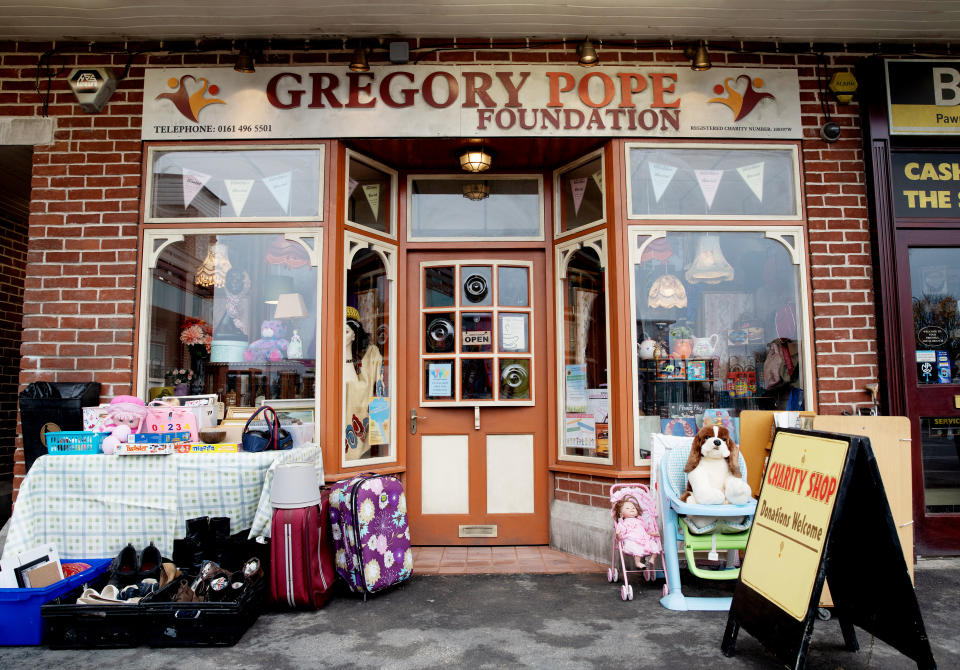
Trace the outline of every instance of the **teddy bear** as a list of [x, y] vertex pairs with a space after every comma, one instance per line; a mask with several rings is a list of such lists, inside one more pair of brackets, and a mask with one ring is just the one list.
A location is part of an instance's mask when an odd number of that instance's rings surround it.
[[244, 353], [244, 361], [252, 363], [274, 362], [283, 360], [289, 343], [285, 336], [286, 328], [284, 322], [273, 320], [267, 320], [262, 323], [261, 330], [261, 338], [249, 344]]
[[119, 444], [128, 440], [131, 434], [139, 432], [140, 425], [147, 413], [146, 405], [143, 400], [134, 396], [123, 395], [114, 397], [107, 409], [105, 422], [102, 427], [104, 432], [111, 433], [104, 438], [101, 444], [101, 449], [104, 454], [114, 454]]
[[[724, 504], [742, 505], [750, 501], [753, 494], [748, 483], [742, 479], [739, 463], [739, 449], [726, 428], [719, 424], [705, 425], [698, 431], [692, 443], [689, 457], [684, 470], [688, 474], [687, 489], [681, 497], [684, 502], [703, 505]], [[688, 518], [697, 528], [703, 528], [716, 523], [717, 518], [690, 516]]]

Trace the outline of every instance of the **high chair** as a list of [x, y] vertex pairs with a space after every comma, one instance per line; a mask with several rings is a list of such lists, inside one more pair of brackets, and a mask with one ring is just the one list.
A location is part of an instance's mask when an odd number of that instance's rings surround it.
[[[749, 527], [756, 510], [756, 500], [743, 505], [701, 505], [682, 502], [680, 496], [687, 486], [687, 476], [684, 470], [690, 451], [674, 448], [666, 451], [660, 461], [657, 486], [663, 529], [664, 568], [667, 576], [666, 594], [659, 600], [665, 608], [676, 610], [729, 610], [732, 597], [688, 597], [683, 594], [680, 576], [678, 543], [682, 542], [688, 569], [695, 575], [704, 579], [721, 580], [736, 579], [739, 575], [737, 564], [737, 553], [745, 549], [749, 533]], [[691, 533], [685, 515], [694, 515], [718, 518], [717, 528], [702, 534]], [[718, 570], [708, 570], [698, 567], [693, 556], [696, 551], [708, 551], [711, 561], [719, 558], [719, 551], [726, 551], [725, 568]], [[741, 454], [739, 464], [743, 479], [747, 477], [746, 464]], [[738, 524], [739, 517], [747, 517], [746, 523]]]

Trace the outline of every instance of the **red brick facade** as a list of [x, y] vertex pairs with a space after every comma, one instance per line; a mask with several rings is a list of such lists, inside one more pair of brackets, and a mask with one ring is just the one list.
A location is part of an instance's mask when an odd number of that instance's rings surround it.
[[[66, 74], [77, 65], [106, 65], [123, 73], [128, 55], [87, 53], [86, 45], [0, 43], [0, 116], [43, 115], [48, 72], [37, 72], [39, 57], [56, 46], [60, 50], [47, 60], [52, 70], [48, 113], [56, 122], [55, 144], [35, 147], [24, 303], [24, 322], [20, 386], [35, 381], [101, 381], [104, 397], [131, 392], [137, 267], [137, 233], [141, 175], [140, 117], [145, 66], [227, 66], [234, 61], [230, 52], [153, 55], [160, 44], [129, 45], [138, 54], [102, 114], [82, 113], [67, 85]], [[804, 139], [802, 157], [809, 239], [819, 411], [834, 414], [869, 402], [864, 385], [877, 379], [878, 373], [869, 230], [858, 107], [828, 103], [832, 116], [843, 128], [840, 141], [827, 145], [817, 134], [823, 122], [815, 56], [807, 54], [739, 53], [711, 43], [713, 64], [797, 68], [800, 79]], [[460, 46], [476, 44], [476, 50], [436, 51], [421, 58], [419, 62], [538, 63], [575, 61], [574, 46], [509, 50], [486, 40], [460, 41]], [[609, 481], [558, 473], [555, 494], [565, 500], [606, 507]], [[606, 49], [600, 51], [604, 64], [622, 62], [637, 65], [687, 62], [681, 51]], [[345, 63], [350, 56], [336, 44], [337, 51], [268, 50], [268, 64]], [[860, 56], [827, 54], [824, 82], [835, 68], [848, 69]], [[22, 451], [18, 451], [15, 487], [24, 473]], [[440, 40], [411, 41], [411, 48], [436, 46]]]

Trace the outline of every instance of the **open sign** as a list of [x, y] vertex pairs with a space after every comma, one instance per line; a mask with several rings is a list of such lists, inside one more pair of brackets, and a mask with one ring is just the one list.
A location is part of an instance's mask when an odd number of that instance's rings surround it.
[[462, 343], [464, 346], [473, 345], [490, 345], [492, 342], [492, 338], [491, 331], [465, 331], [462, 335]]

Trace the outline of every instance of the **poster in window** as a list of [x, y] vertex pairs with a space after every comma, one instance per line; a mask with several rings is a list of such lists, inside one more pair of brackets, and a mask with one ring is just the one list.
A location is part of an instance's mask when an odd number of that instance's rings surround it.
[[432, 397], [448, 397], [452, 395], [452, 363], [431, 363], [428, 367], [428, 395]]
[[586, 364], [571, 364], [566, 366], [565, 394], [566, 404], [566, 413], [586, 412], [587, 406], [586, 377]]
[[596, 447], [596, 425], [593, 415], [582, 413], [567, 413], [565, 419], [565, 446], [577, 448], [587, 448], [592, 449]]

